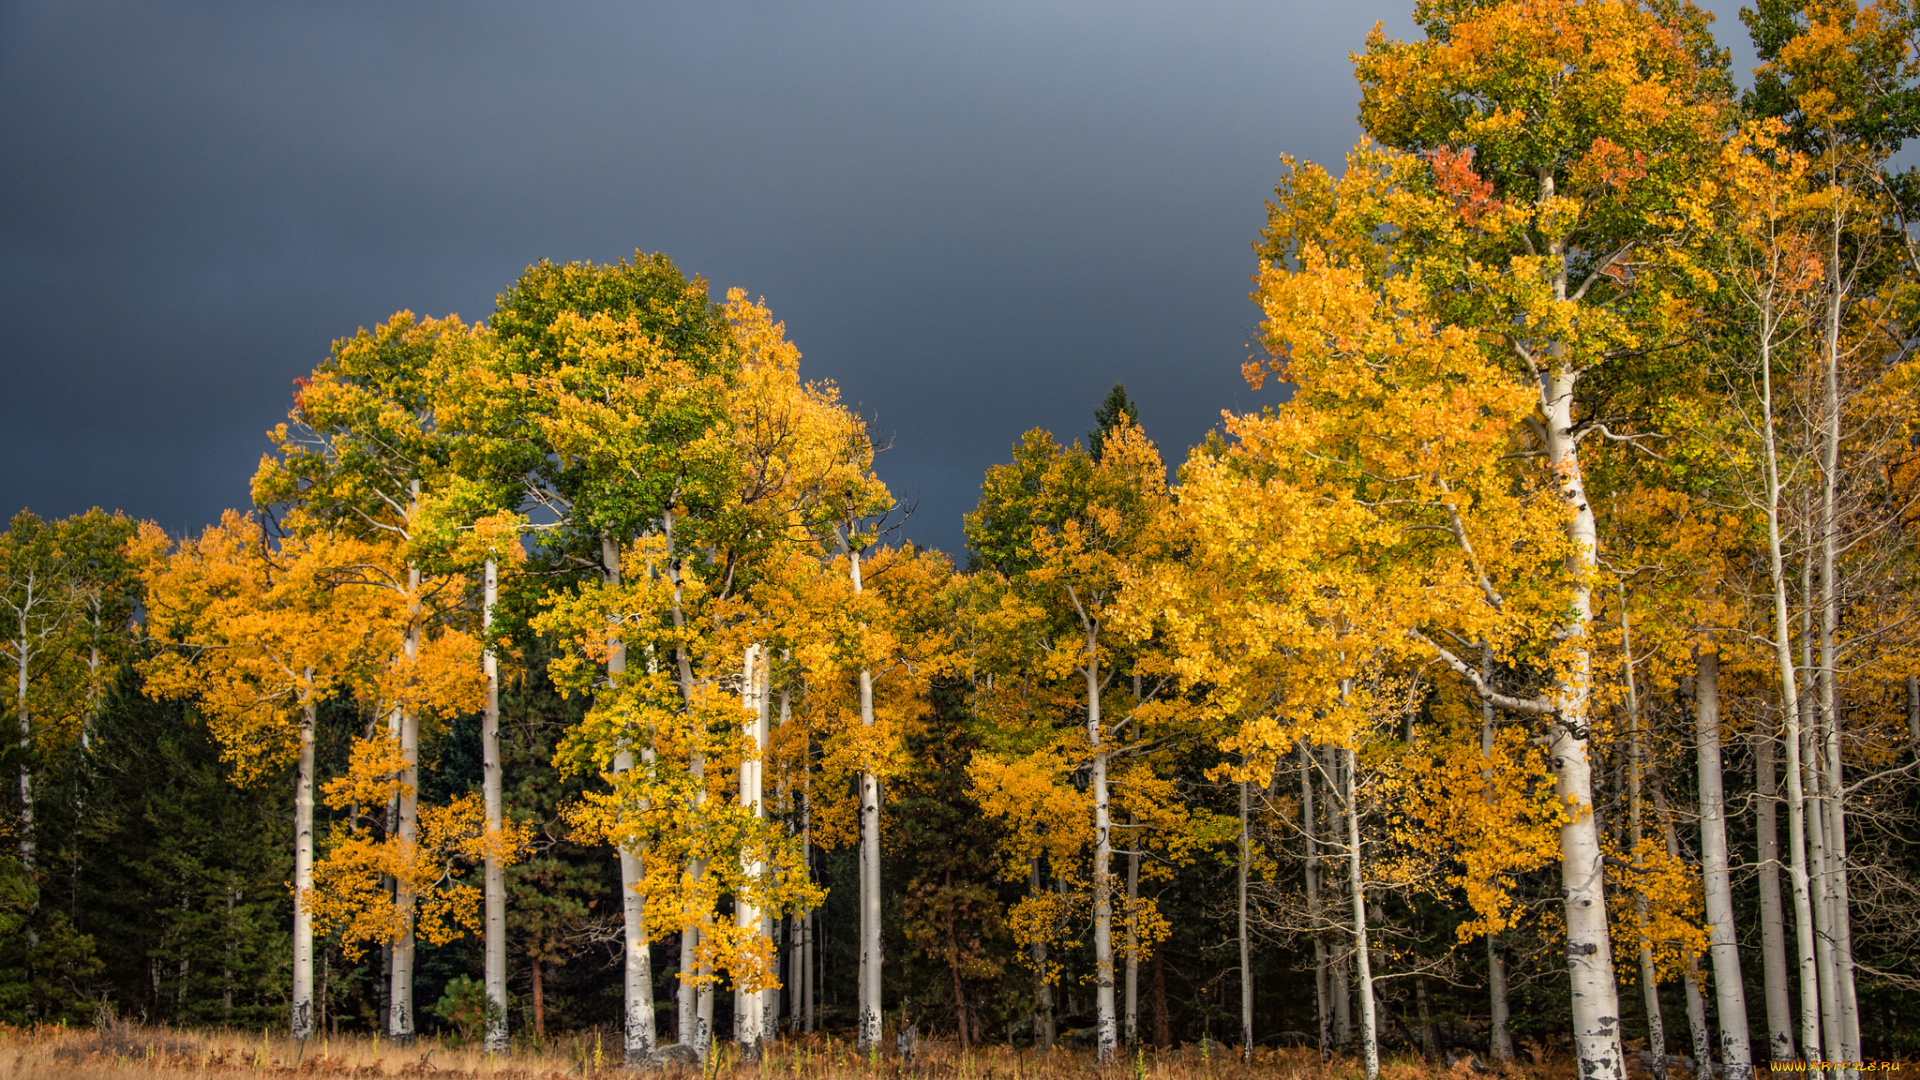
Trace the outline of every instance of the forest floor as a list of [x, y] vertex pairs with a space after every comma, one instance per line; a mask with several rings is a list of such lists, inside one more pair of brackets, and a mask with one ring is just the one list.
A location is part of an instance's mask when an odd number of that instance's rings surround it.
[[[376, 1077], [434, 1077], [443, 1080], [555, 1080], [623, 1074], [618, 1043], [590, 1031], [497, 1055], [424, 1037], [406, 1048], [365, 1036], [316, 1036], [305, 1044], [266, 1032], [173, 1029], [122, 1023], [98, 1029], [57, 1027], [0, 1028], [0, 1080], [131, 1080], [156, 1077], [189, 1080], [293, 1075], [314, 1080], [369, 1080]], [[1151, 1051], [1097, 1068], [1088, 1053], [1064, 1051], [1040, 1054], [995, 1045], [962, 1053], [952, 1044], [923, 1039], [911, 1064], [890, 1056], [871, 1059], [859, 1056], [847, 1042], [822, 1035], [780, 1042], [757, 1064], [741, 1064], [726, 1045], [704, 1071], [681, 1065], [666, 1074], [688, 1080], [1092, 1080], [1359, 1080], [1362, 1072], [1354, 1058], [1337, 1058], [1326, 1065], [1309, 1049], [1260, 1050], [1249, 1064], [1225, 1047]], [[1477, 1060], [1451, 1064], [1393, 1057], [1382, 1063], [1381, 1080], [1570, 1080], [1571, 1061], [1535, 1050], [1535, 1056], [1488, 1074], [1476, 1069]]]

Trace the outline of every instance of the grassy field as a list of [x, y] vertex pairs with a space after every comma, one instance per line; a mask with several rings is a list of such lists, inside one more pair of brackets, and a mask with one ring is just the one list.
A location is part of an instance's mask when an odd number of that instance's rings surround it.
[[[268, 1032], [175, 1030], [121, 1023], [98, 1029], [0, 1027], [0, 1080], [132, 1080], [147, 1077], [301, 1076], [321, 1080], [432, 1076], [449, 1080], [549, 1080], [622, 1074], [617, 1041], [594, 1033], [577, 1034], [497, 1056], [424, 1038], [404, 1049], [369, 1037], [316, 1037], [303, 1044]], [[1040, 1054], [999, 1046], [959, 1053], [953, 1045], [923, 1039], [913, 1062], [859, 1056], [848, 1042], [821, 1035], [781, 1042], [757, 1065], [737, 1062], [730, 1046], [722, 1047], [706, 1070], [678, 1069], [681, 1080], [1027, 1080], [1245, 1080], [1358, 1080], [1361, 1071], [1351, 1057], [1323, 1065], [1311, 1050], [1263, 1050], [1245, 1064], [1228, 1048], [1153, 1051], [1097, 1068], [1088, 1054], [1065, 1051]], [[1385, 1061], [1381, 1080], [1469, 1080], [1480, 1075], [1464, 1061], [1451, 1066], [1416, 1058]], [[1573, 1072], [1568, 1061], [1540, 1053], [1492, 1074], [1506, 1080], [1566, 1080]]]

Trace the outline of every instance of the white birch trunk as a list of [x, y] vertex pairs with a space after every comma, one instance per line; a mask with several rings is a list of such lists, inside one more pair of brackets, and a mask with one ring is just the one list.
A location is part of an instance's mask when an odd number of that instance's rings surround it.
[[[484, 987], [487, 998], [497, 1009], [489, 1018], [485, 1044], [490, 1052], [499, 1053], [508, 1050], [506, 978], [507, 974], [504, 864], [495, 843], [490, 843], [484, 867]], [[482, 724], [483, 797], [486, 826], [490, 839], [502, 836], [504, 826], [502, 765], [499, 742], [500, 700], [498, 658], [490, 646], [482, 656], [487, 689]], [[496, 559], [488, 558], [484, 566], [483, 628], [492, 629], [498, 596], [498, 571]]]
[[1241, 1044], [1242, 1062], [1251, 1062], [1253, 1047], [1252, 1024], [1253, 997], [1251, 980], [1247, 897], [1250, 850], [1249, 819], [1250, 799], [1248, 782], [1242, 780], [1239, 784], [1240, 823], [1237, 910], [1237, 926], [1239, 953]]
[[1837, 966], [1834, 948], [1834, 921], [1822, 773], [1820, 762], [1819, 722], [1816, 716], [1803, 730], [1804, 745], [1801, 763], [1804, 774], [1803, 788], [1809, 804], [1802, 823], [1805, 827], [1815, 932], [1815, 970], [1820, 1003], [1821, 1033], [1828, 1058], [1836, 1058], [1842, 1053], [1844, 1045], [1837, 1002]]
[[[1827, 692], [1827, 784], [1826, 814], [1830, 904], [1835, 965], [1836, 997], [1842, 1046], [1841, 1061], [1856, 1062], [1862, 1060], [1853, 956], [1851, 947], [1850, 890], [1845, 827], [1846, 805], [1841, 738], [1841, 722], [1836, 689], [1829, 685]], [[1825, 679], [1830, 685], [1834, 680], [1832, 646], [1823, 643]], [[1844, 1071], [1850, 1078], [1860, 1071], [1850, 1067]]]
[[1347, 833], [1349, 881], [1357, 981], [1359, 994], [1363, 1068], [1366, 1080], [1377, 1080], [1380, 1066], [1376, 1004], [1373, 990], [1362, 862], [1362, 853], [1357, 815], [1356, 762], [1353, 750], [1344, 750], [1342, 786]]
[[[1649, 931], [1648, 900], [1643, 889], [1636, 887], [1634, 891], [1641, 987], [1646, 1018], [1648, 1051], [1651, 1058], [1650, 1070], [1656, 1080], [1666, 1080], [1668, 1061], [1666, 1034], [1658, 984], [1658, 972]], [[1628, 754], [1629, 820], [1629, 841], [1632, 854], [1632, 866], [1637, 880], [1643, 869], [1642, 749], [1638, 721], [1637, 694], [1625, 603], [1622, 595], [1622, 624], [1629, 732]]]
[[29, 582], [27, 599], [20, 610], [19, 635], [15, 642], [16, 676], [16, 710], [19, 732], [18, 744], [21, 754], [18, 787], [21, 808], [18, 846], [23, 870], [30, 878], [34, 869], [36, 850], [34, 820], [34, 779], [31, 766], [33, 747], [33, 739], [29, 705], [29, 673], [32, 654], [28, 626], [27, 611], [31, 608], [33, 583]]
[[[1138, 848], [1140, 840], [1136, 829], [1134, 836], [1134, 849], [1128, 854], [1126, 935], [1128, 952], [1125, 977], [1124, 1020], [1125, 1042], [1130, 1048], [1139, 1044], [1138, 1020], [1138, 981], [1141, 946], [1139, 935], [1138, 907], [1140, 854]], [[1138, 825], [1137, 818], [1130, 817], [1130, 823]]]
[[1820, 1059], [1819, 998], [1804, 833], [1804, 794], [1801, 764], [1801, 722], [1796, 670], [1794, 665], [1780, 514], [1781, 489], [1772, 402], [1771, 367], [1771, 312], [1763, 309], [1765, 324], [1761, 335], [1762, 419], [1761, 427], [1770, 581], [1773, 597], [1775, 659], [1780, 683], [1786, 757], [1789, 861], [1788, 872], [1796, 925], [1796, 965], [1801, 1003], [1800, 1051], [1806, 1060]]
[[[616, 850], [621, 876], [623, 959], [622, 1059], [630, 1066], [644, 1062], [655, 1047], [651, 960], [643, 897], [639, 890], [643, 885], [644, 867], [639, 855], [623, 844]], [[601, 553], [604, 585], [616, 589], [624, 583], [619, 545], [610, 537], [601, 537]], [[609, 684], [617, 684], [624, 679], [628, 667], [624, 638], [609, 637], [607, 668]], [[612, 762], [616, 775], [630, 772], [636, 763], [632, 750], [620, 750]], [[502, 968], [504, 972], [504, 933], [502, 939]], [[493, 565], [489, 561], [490, 589]]]
[[[1333, 955], [1330, 975], [1333, 1016], [1334, 1046], [1344, 1052], [1352, 1047], [1351, 990], [1349, 976], [1351, 949], [1342, 948]], [[1339, 762], [1336, 749], [1330, 744], [1322, 748], [1323, 774], [1326, 778], [1330, 797], [1327, 801], [1328, 833], [1331, 842], [1337, 846], [1347, 831], [1342, 801], [1344, 790], [1339, 781]], [[1335, 885], [1330, 891], [1334, 893], [1337, 903], [1342, 877], [1335, 875], [1324, 884]]]
[[1710, 645], [1696, 657], [1696, 728], [1702, 869], [1710, 952], [1713, 968], [1721, 1054], [1726, 1080], [1750, 1080], [1753, 1072], [1746, 1001], [1735, 927], [1725, 820], [1726, 813], [1722, 767], [1718, 651]]
[[[746, 647], [742, 673], [742, 706], [746, 716], [742, 731], [746, 742], [739, 768], [738, 789], [739, 803], [757, 819], [764, 818], [764, 791], [761, 770], [766, 748], [768, 698], [763, 649], [757, 644]], [[735, 972], [735, 1038], [743, 1062], [759, 1061], [765, 1037], [765, 991], [742, 989], [744, 972]], [[736, 929], [759, 934], [764, 932], [761, 911], [746, 895], [735, 896]], [[756, 849], [742, 851], [742, 872], [744, 881], [756, 881], [765, 869]]]
[[[1549, 751], [1555, 774], [1556, 794], [1570, 813], [1560, 831], [1565, 917], [1575, 1047], [1581, 1080], [1625, 1080], [1625, 1070], [1619, 1028], [1619, 1002], [1613, 968], [1604, 886], [1603, 854], [1594, 814], [1593, 787], [1587, 741], [1591, 695], [1591, 653], [1579, 646], [1570, 653], [1566, 679], [1553, 694], [1555, 717]], [[1573, 430], [1573, 397], [1577, 375], [1565, 366], [1565, 356], [1557, 356], [1543, 383], [1542, 410], [1545, 419], [1547, 464], [1562, 485], [1562, 497], [1569, 508], [1568, 531], [1576, 580], [1563, 636], [1571, 642], [1585, 641], [1593, 617], [1590, 581], [1596, 567], [1597, 525], [1586, 493]], [[1556, 295], [1565, 298], [1564, 261], [1555, 281]], [[1556, 241], [1553, 257], [1565, 260]], [[1551, 196], [1550, 179], [1543, 195]]]
[[697, 997], [695, 981], [698, 931], [692, 927], [685, 927], [681, 932], [679, 958], [679, 982], [676, 993], [676, 1040], [679, 1045], [691, 1047], [696, 1046], [697, 1016]]
[[[1488, 962], [1490, 1015], [1489, 1056], [1496, 1064], [1512, 1060], [1514, 1052], [1509, 1027], [1510, 1016], [1506, 968], [1496, 935], [1488, 934], [1486, 941]], [[1492, 778], [1492, 761], [1495, 739], [1495, 708], [1491, 701], [1483, 699], [1481, 705], [1482, 724], [1480, 738], [1481, 753], [1487, 764], [1482, 776], [1488, 782], [1487, 801], [1493, 801]], [[1483, 646], [1483, 670], [1492, 671], [1491, 649]]]
[[[712, 996], [711, 973], [700, 957], [701, 945], [699, 929], [691, 925], [681, 928], [679, 983], [677, 998], [677, 1034], [680, 1045], [692, 1047], [704, 1065], [712, 1034]], [[686, 624], [683, 602], [683, 587], [673, 513], [662, 514], [662, 532], [667, 544], [667, 572], [671, 592], [670, 615], [676, 634], [684, 633]], [[691, 661], [684, 644], [675, 644], [675, 668], [685, 708], [692, 709], [695, 692]], [[704, 757], [696, 753], [688, 760], [688, 773], [696, 782], [694, 796], [695, 807], [705, 806]], [[704, 859], [690, 859], [686, 872], [696, 883], [705, 875]]]
[[1780, 867], [1776, 757], [1777, 737], [1771, 730], [1761, 730], [1755, 744], [1755, 770], [1757, 851], [1764, 990], [1767, 1019], [1769, 1059], [1783, 1062], [1793, 1059], [1794, 1037], [1788, 983], [1783, 912], [1780, 885]]
[[314, 986], [314, 945], [312, 915], [309, 906], [313, 886], [315, 734], [317, 704], [312, 697], [313, 671], [309, 668], [306, 672], [308, 698], [302, 703], [294, 810], [295, 841], [292, 998], [290, 1032], [292, 1038], [305, 1041], [313, 1032], [315, 1023]]
[[[1822, 508], [1820, 518], [1821, 604], [1819, 702], [1827, 745], [1827, 796], [1824, 805], [1829, 914], [1826, 924], [1830, 934], [1835, 991], [1830, 1008], [1836, 1015], [1840, 1060], [1853, 1063], [1861, 1059], [1851, 945], [1844, 826], [1844, 793], [1835, 648], [1841, 601], [1836, 573], [1840, 538], [1837, 506], [1841, 412], [1839, 381], [1840, 323], [1846, 295], [1839, 272], [1841, 225], [1839, 204], [1835, 204], [1828, 255], [1831, 268], [1825, 355]], [[1858, 1070], [1847, 1068], [1842, 1071], [1850, 1077]]]
[[[809, 909], [803, 913], [802, 926], [800, 989], [805, 1033], [815, 1032], [817, 968], [817, 930], [815, 912]], [[810, 763], [804, 766], [801, 796], [801, 831], [803, 859], [811, 877], [813, 867], [811, 841]], [[803, 755], [802, 762], [811, 762], [807, 756]]]
[[[389, 992], [388, 1036], [398, 1045], [411, 1045], [415, 1032], [413, 981], [416, 951], [414, 927], [417, 898], [410, 883], [402, 879], [396, 883], [396, 906], [400, 914], [400, 926], [393, 942]], [[411, 854], [418, 840], [418, 759], [419, 727], [417, 711], [401, 708], [397, 713], [401, 749], [405, 763], [398, 798], [398, 840], [403, 849]], [[403, 644], [409, 670], [418, 661], [422, 614], [420, 599], [421, 577], [417, 564], [409, 564], [407, 574], [408, 623]], [[409, 516], [410, 520], [418, 503], [419, 482], [413, 481]]]
[[[877, 776], [870, 769], [862, 772], [860, 781], [860, 968], [857, 1046], [862, 1054], [877, 1048], [881, 1040], [882, 996], [880, 794]], [[871, 670], [863, 666], [858, 675], [859, 706], [862, 726], [869, 729], [875, 724]], [[854, 594], [859, 595], [863, 590], [860, 552], [848, 544], [849, 568]]]
[[1093, 863], [1093, 937], [1096, 978], [1096, 1006], [1095, 1061], [1103, 1063], [1114, 1059], [1117, 1037], [1112, 940], [1111, 823], [1107, 784], [1107, 753], [1102, 736], [1101, 705], [1097, 643], [1097, 623], [1087, 621], [1087, 662], [1083, 669], [1088, 697], [1086, 729], [1093, 755], [1091, 765], [1091, 790], [1094, 814]]

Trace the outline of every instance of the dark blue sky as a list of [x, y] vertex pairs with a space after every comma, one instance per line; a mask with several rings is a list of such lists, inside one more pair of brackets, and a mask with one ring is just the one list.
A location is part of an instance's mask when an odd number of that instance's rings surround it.
[[[909, 536], [955, 551], [982, 473], [1032, 426], [1078, 436], [1110, 385], [1125, 382], [1172, 463], [1229, 409], [1265, 403], [1237, 375], [1257, 312], [1247, 300], [1254, 238], [1283, 153], [1335, 163], [1358, 135], [1349, 58], [1377, 19], [1395, 36], [1411, 35], [1410, 2], [962, 3], [176, 3], [153, 5], [15, 0], [0, 6], [0, 508], [63, 515], [99, 505], [191, 529], [247, 500], [247, 479], [300, 376], [339, 338], [403, 309], [484, 319], [495, 294], [535, 259], [610, 261], [639, 249], [665, 251], [687, 270], [764, 297], [804, 353], [807, 374], [831, 379], [893, 439], [881, 471], [899, 497], [920, 502]], [[1745, 42], [1738, 20], [1722, 18], [1720, 36]]]

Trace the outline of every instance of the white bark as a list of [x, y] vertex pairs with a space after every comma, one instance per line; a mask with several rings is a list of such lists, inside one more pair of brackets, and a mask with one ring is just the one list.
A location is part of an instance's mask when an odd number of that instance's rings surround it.
[[[1663, 1013], [1659, 996], [1658, 972], [1649, 931], [1648, 900], [1644, 890], [1636, 887], [1634, 894], [1641, 986], [1646, 1017], [1648, 1050], [1651, 1056], [1651, 1072], [1656, 1080], [1666, 1080], [1668, 1055]], [[1621, 607], [1624, 668], [1627, 693], [1629, 802], [1629, 835], [1635, 878], [1643, 871], [1643, 809], [1642, 788], [1643, 754], [1638, 721], [1637, 691], [1633, 671], [1633, 658], [1623, 593]]]
[[1247, 894], [1250, 851], [1249, 820], [1250, 800], [1248, 783], [1243, 780], [1239, 784], [1240, 824], [1237, 907], [1240, 987], [1241, 1053], [1243, 1062], [1251, 1062], [1253, 1047], [1252, 1025], [1253, 1021], [1253, 995], [1251, 982]]
[[[801, 977], [799, 983], [802, 996], [802, 1008], [805, 1032], [809, 1034], [815, 1032], [817, 967], [817, 931], [815, 911], [809, 909], [803, 913], [801, 932]], [[810, 770], [803, 773], [801, 799], [801, 830], [803, 858], [810, 876], [813, 869], [811, 837]], [[803, 762], [809, 760], [803, 756]]]
[[698, 932], [694, 927], [684, 927], [681, 934], [678, 973], [679, 981], [676, 994], [676, 1041], [682, 1046], [694, 1046], [696, 1042], [697, 1018], [696, 986], [694, 981]]
[[1710, 645], [1697, 655], [1695, 687], [1698, 784], [1700, 796], [1701, 855], [1710, 951], [1713, 968], [1721, 1054], [1726, 1080], [1750, 1080], [1753, 1072], [1744, 987], [1735, 928], [1725, 816], [1726, 812], [1722, 770], [1718, 651]]
[[[704, 1065], [712, 1033], [712, 998], [711, 973], [700, 959], [700, 932], [691, 925], [682, 927], [680, 947], [679, 984], [677, 996], [677, 1035], [680, 1045], [692, 1047]], [[679, 554], [676, 545], [674, 516], [671, 512], [661, 515], [662, 530], [668, 549], [666, 568], [671, 592], [670, 615], [676, 634], [683, 633], [686, 626]], [[683, 644], [676, 644], [674, 657], [676, 674], [684, 706], [691, 710], [695, 693], [691, 658]], [[702, 755], [694, 754], [688, 762], [688, 773], [697, 781], [703, 780], [705, 762]], [[688, 863], [687, 873], [695, 882], [704, 876], [704, 860], [695, 858]], [[706, 799], [705, 784], [695, 783], [695, 806], [704, 806]]]
[[[1552, 696], [1555, 718], [1549, 751], [1559, 799], [1570, 811], [1560, 833], [1573, 1028], [1580, 1080], [1626, 1080], [1619, 1028], [1619, 1003], [1613, 967], [1604, 889], [1603, 852], [1593, 811], [1593, 788], [1587, 741], [1591, 695], [1591, 653], [1586, 648], [1572, 650], [1565, 679]], [[1586, 492], [1573, 429], [1573, 397], [1577, 375], [1566, 366], [1566, 358], [1558, 355], [1542, 383], [1547, 465], [1562, 485], [1562, 497], [1569, 509], [1568, 532], [1576, 581], [1570, 599], [1571, 615], [1563, 629], [1569, 641], [1582, 641], [1592, 622], [1591, 577], [1596, 566], [1597, 526]], [[1564, 260], [1555, 283], [1557, 296], [1565, 297]], [[1565, 259], [1557, 241], [1552, 255]]]
[[[869, 769], [860, 776], [860, 972], [857, 1046], [863, 1054], [880, 1045], [882, 991], [880, 796], [877, 776]], [[858, 675], [859, 703], [862, 727], [870, 728], [875, 724], [871, 671], [863, 666]], [[849, 545], [848, 552], [853, 591], [857, 595], [863, 591], [860, 552]]]
[[[1124, 1020], [1124, 1035], [1127, 1046], [1137, 1046], [1139, 1041], [1138, 1022], [1138, 981], [1141, 946], [1139, 937], [1138, 910], [1140, 855], [1138, 833], [1135, 829], [1134, 849], [1128, 853], [1126, 934], [1128, 952], [1125, 977]], [[1137, 819], [1130, 817], [1130, 824], [1138, 824]]]
[[[757, 644], [747, 646], [743, 662], [741, 698], [744, 713], [743, 734], [747, 744], [739, 766], [738, 795], [742, 807], [748, 808], [756, 820], [765, 818], [762, 767], [766, 750], [769, 700], [764, 650]], [[766, 991], [741, 989], [741, 973], [735, 973], [735, 1038], [743, 1061], [758, 1061], [765, 1040]], [[745, 895], [735, 896], [736, 928], [764, 934], [762, 911]], [[766, 868], [756, 849], [741, 852], [743, 880], [756, 881]]]
[[1095, 1062], [1106, 1062], [1114, 1058], [1117, 1038], [1112, 941], [1111, 825], [1107, 783], [1107, 752], [1102, 737], [1097, 622], [1086, 621], [1086, 662], [1083, 668], [1088, 696], [1086, 729], [1092, 751], [1091, 777], [1094, 817], [1093, 861], [1093, 938], [1096, 975], [1096, 1007]]
[[296, 777], [294, 827], [295, 835], [292, 999], [290, 1033], [294, 1039], [303, 1040], [313, 1034], [315, 1021], [313, 956], [314, 952], [313, 925], [309, 903], [313, 886], [315, 731], [317, 703], [312, 698], [313, 671], [309, 668], [306, 673], [308, 697], [302, 704]]
[[27, 587], [27, 601], [19, 609], [18, 636], [14, 643], [14, 657], [16, 661], [16, 712], [18, 721], [21, 758], [18, 786], [20, 801], [19, 851], [23, 870], [30, 877], [34, 869], [36, 851], [34, 819], [34, 779], [31, 766], [33, 746], [32, 727], [29, 706], [29, 672], [32, 652], [28, 621], [34, 583], [30, 580]]
[[[1330, 974], [1333, 1020], [1334, 1046], [1341, 1051], [1349, 1050], [1352, 1043], [1351, 991], [1349, 977], [1351, 949], [1342, 948], [1333, 956]], [[1345, 814], [1342, 805], [1343, 789], [1339, 782], [1339, 762], [1336, 749], [1330, 744], [1322, 748], [1323, 774], [1327, 779], [1330, 797], [1327, 801], [1329, 841], [1337, 847], [1346, 832]], [[1323, 883], [1331, 886], [1337, 903], [1342, 877], [1336, 874]]]
[[[410, 1045], [415, 1033], [413, 982], [416, 951], [414, 928], [416, 897], [409, 882], [396, 882], [396, 906], [401, 914], [400, 928], [392, 944], [389, 995], [388, 1038], [401, 1045]], [[397, 709], [400, 745], [405, 763], [397, 802], [398, 820], [397, 837], [404, 850], [411, 852], [418, 840], [418, 759], [419, 725], [415, 709]], [[407, 581], [408, 621], [403, 646], [409, 669], [418, 660], [422, 613], [420, 600], [421, 576], [417, 564], [409, 564]], [[419, 485], [417, 480], [412, 485], [413, 504], [417, 505]]]
[[[498, 1009], [490, 1018], [486, 1035], [486, 1048], [496, 1053], [508, 1050], [506, 979], [506, 927], [504, 865], [499, 852], [490, 844], [484, 867], [484, 987], [487, 998]], [[499, 742], [500, 698], [498, 658], [490, 646], [483, 655], [486, 695], [482, 726], [483, 800], [487, 831], [491, 839], [502, 836], [504, 824], [503, 815], [502, 767]], [[489, 557], [484, 566], [483, 628], [491, 630], [498, 597], [497, 561]]]
[[[1828, 916], [1825, 922], [1830, 938], [1835, 991], [1828, 1010], [1835, 1015], [1840, 1060], [1850, 1062], [1861, 1060], [1850, 932], [1844, 820], [1844, 794], [1835, 650], [1841, 602], [1836, 574], [1840, 542], [1838, 505], [1839, 455], [1842, 402], [1839, 385], [1840, 324], [1847, 294], [1845, 278], [1839, 274], [1842, 224], [1840, 204], [1835, 203], [1829, 238], [1828, 265], [1832, 267], [1824, 355], [1824, 429], [1822, 433], [1822, 482], [1819, 544], [1821, 569], [1819, 705], [1821, 727], [1826, 738], [1827, 796], [1822, 805], [1825, 840]], [[1850, 1077], [1857, 1070], [1845, 1069]]]
[[[620, 867], [623, 945], [623, 1058], [628, 1065], [640, 1063], [655, 1047], [651, 962], [643, 899], [639, 892], [644, 872], [639, 856], [622, 844], [616, 852]], [[603, 584], [616, 589], [624, 582], [619, 546], [611, 537], [601, 537]], [[609, 683], [616, 685], [624, 678], [628, 666], [624, 638], [609, 637], [607, 669]], [[631, 750], [620, 750], [614, 757], [615, 774], [629, 772], [636, 761]], [[493, 563], [488, 562], [490, 603], [493, 590]], [[494, 721], [497, 731], [497, 702], [493, 705]], [[497, 687], [497, 676], [490, 675], [490, 684]], [[504, 933], [502, 937], [502, 966], [504, 972]], [[498, 755], [496, 733], [493, 752]]]
[[1819, 723], [1816, 718], [1803, 729], [1804, 743], [1801, 764], [1804, 773], [1803, 790], [1807, 799], [1807, 811], [1803, 819], [1808, 855], [1809, 880], [1815, 937], [1815, 972], [1820, 1004], [1820, 1029], [1828, 1057], [1838, 1057], [1843, 1051], [1843, 1038], [1837, 1002], [1837, 966], [1834, 945], [1834, 929], [1830, 871], [1820, 763]]
[[1769, 322], [1761, 334], [1762, 410], [1762, 442], [1770, 584], [1773, 592], [1775, 658], [1780, 684], [1786, 755], [1789, 860], [1788, 871], [1796, 924], [1796, 960], [1801, 1006], [1800, 1051], [1806, 1060], [1820, 1059], [1819, 998], [1804, 833], [1804, 794], [1801, 764], [1801, 721], [1796, 672], [1791, 649], [1792, 641], [1780, 519], [1781, 486], [1772, 405], [1770, 312], [1762, 311]]
[[[1489, 1055], [1496, 1064], [1512, 1060], [1514, 1052], [1509, 1027], [1510, 1016], [1506, 970], [1496, 935], [1489, 934], [1486, 941], [1488, 961], [1490, 1012]], [[1481, 707], [1482, 722], [1480, 744], [1483, 758], [1488, 764], [1482, 776], [1488, 782], [1487, 801], [1493, 801], [1494, 795], [1491, 784], [1495, 729], [1495, 708], [1491, 701], [1483, 699]], [[1483, 647], [1483, 668], [1492, 670], [1491, 649]]]
[[1777, 808], [1776, 733], [1763, 728], [1758, 735], [1755, 748], [1755, 768], [1757, 852], [1764, 989], [1770, 1061], [1785, 1061], [1793, 1059], [1793, 1026], [1789, 995], [1780, 876]]
[[1372, 982], [1360, 835], [1358, 823], [1356, 789], [1356, 763], [1353, 750], [1342, 751], [1344, 757], [1342, 777], [1343, 799], [1347, 833], [1349, 880], [1357, 980], [1359, 994], [1363, 1068], [1366, 1080], [1377, 1080], [1380, 1067], [1376, 1005]]

